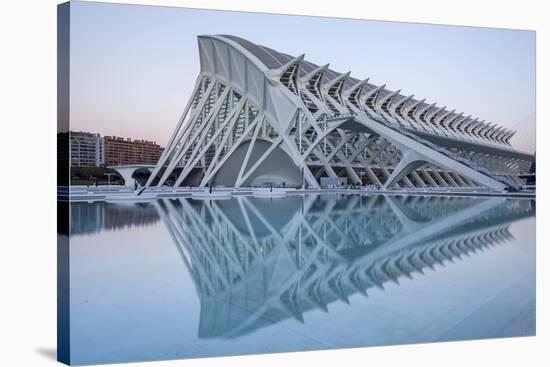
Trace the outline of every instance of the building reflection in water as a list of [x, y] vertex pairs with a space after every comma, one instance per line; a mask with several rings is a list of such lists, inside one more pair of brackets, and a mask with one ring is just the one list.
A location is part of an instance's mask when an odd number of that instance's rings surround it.
[[162, 199], [155, 204], [174, 241], [183, 260], [193, 279], [201, 304], [199, 338], [230, 338], [244, 335], [263, 327], [291, 317], [304, 323], [304, 313], [315, 308], [328, 312], [327, 304], [347, 301], [356, 292], [367, 296], [370, 288], [377, 287], [383, 289], [386, 282], [399, 283], [399, 278], [422, 272], [427, 268], [433, 269], [436, 264], [445, 265], [505, 243], [512, 238], [509, 227], [513, 221], [535, 215], [534, 201], [499, 198], [479, 198], [428, 196], [356, 196], [307, 195], [273, 199], [242, 197], [230, 200], [200, 201], [185, 199]]
[[155, 206], [149, 203], [122, 203], [96, 202], [92, 203], [80, 202], [75, 202], [70, 204], [70, 214], [71, 222], [70, 224], [71, 236], [78, 235], [86, 235], [98, 233], [104, 230], [119, 230], [134, 227], [140, 227], [154, 224], [160, 220], [159, 215]]

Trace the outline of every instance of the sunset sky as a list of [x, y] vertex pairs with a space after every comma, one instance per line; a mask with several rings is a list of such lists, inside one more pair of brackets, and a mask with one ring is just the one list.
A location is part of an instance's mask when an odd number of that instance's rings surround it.
[[535, 151], [535, 33], [530, 31], [448, 26], [312, 17], [278, 15], [100, 3], [71, 2], [71, 130], [89, 131], [102, 134], [153, 140], [164, 145], [170, 136], [189, 97], [199, 70], [199, 61], [196, 36], [202, 34], [232, 34], [292, 55], [306, 54], [306, 59], [317, 64], [330, 63], [332, 69], [342, 72], [352, 70], [352, 76], [361, 79], [368, 77], [373, 84], [386, 84], [390, 90], [402, 89], [402, 93], [461, 112], [520, 131], [512, 142], [517, 149], [531, 152]]

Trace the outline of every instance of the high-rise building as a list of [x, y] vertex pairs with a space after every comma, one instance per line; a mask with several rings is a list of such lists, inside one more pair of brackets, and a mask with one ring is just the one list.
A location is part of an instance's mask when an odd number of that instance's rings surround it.
[[126, 138], [111, 136], [104, 136], [105, 152], [105, 165], [148, 164], [156, 164], [162, 154], [163, 148], [155, 142], [144, 140], [133, 140], [130, 138]]
[[97, 167], [104, 164], [104, 144], [103, 139], [99, 134], [86, 132], [76, 132], [70, 131], [70, 148], [71, 166], [76, 167]]

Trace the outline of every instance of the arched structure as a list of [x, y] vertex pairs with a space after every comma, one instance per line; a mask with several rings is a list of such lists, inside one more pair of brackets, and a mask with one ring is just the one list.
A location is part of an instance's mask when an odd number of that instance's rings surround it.
[[152, 165], [140, 164], [135, 164], [133, 165], [127, 165], [109, 166], [108, 168], [112, 169], [116, 171], [121, 175], [125, 182], [125, 186], [133, 188], [137, 182], [135, 175], [136, 172], [142, 172], [146, 171], [150, 172], [156, 167]]
[[[523, 183], [519, 176], [528, 170], [534, 156], [515, 151], [509, 143], [515, 132], [464, 114], [393, 91], [350, 76], [350, 72], [342, 73], [306, 61], [303, 55], [294, 57], [234, 36], [224, 35], [198, 36], [201, 69], [190, 100], [146, 186], [185, 185], [191, 176], [197, 185], [203, 186], [221, 181], [226, 185], [238, 187], [277, 182], [296, 182], [296, 171], [300, 172], [300, 181], [311, 187], [319, 187], [319, 178], [344, 176], [354, 183], [367, 183], [386, 188], [421, 187], [462, 187], [483, 186], [493, 190], [520, 189]], [[230, 182], [217, 176], [229, 162], [234, 173]], [[265, 172], [272, 170], [278, 176], [256, 174], [263, 168]], [[288, 156], [284, 159], [272, 159], [274, 154]]]

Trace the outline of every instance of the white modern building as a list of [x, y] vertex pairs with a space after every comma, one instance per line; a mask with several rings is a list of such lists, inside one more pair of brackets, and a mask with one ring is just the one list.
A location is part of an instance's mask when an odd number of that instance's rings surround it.
[[158, 163], [147, 182], [147, 186], [216, 185], [234, 186], [279, 185], [320, 188], [320, 177], [346, 178], [349, 183], [374, 185], [385, 188], [432, 187], [445, 188], [484, 187], [498, 191], [520, 189], [524, 183], [518, 176], [528, 170], [535, 156], [514, 150], [510, 143], [514, 131], [462, 112], [386, 89], [384, 85], [373, 85], [369, 80], [352, 77], [350, 72], [336, 72], [327, 65], [316, 65], [305, 60], [304, 55], [292, 56], [230, 35], [204, 35], [198, 37], [199, 54], [201, 67], [192, 95]]
[[98, 167], [104, 164], [104, 142], [102, 137], [98, 134], [86, 132], [78, 132], [70, 131], [70, 149], [71, 167]]

